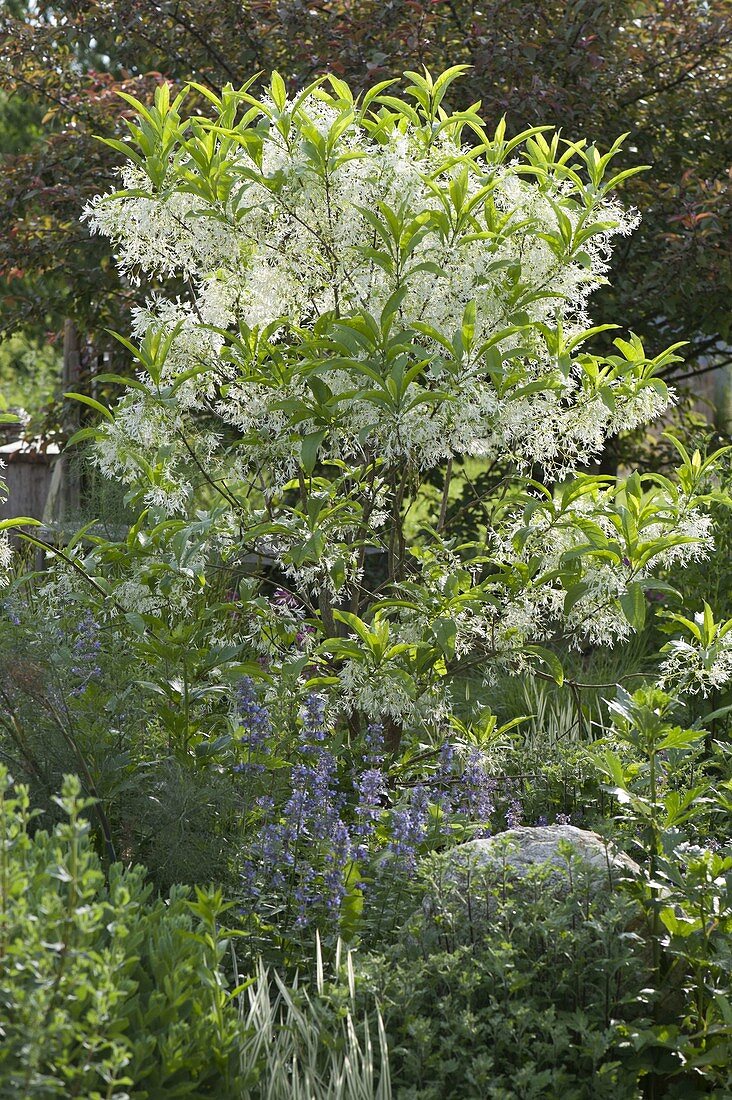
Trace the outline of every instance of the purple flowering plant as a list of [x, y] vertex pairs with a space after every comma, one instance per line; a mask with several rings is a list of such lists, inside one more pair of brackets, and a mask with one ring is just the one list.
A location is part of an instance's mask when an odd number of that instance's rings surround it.
[[100, 658], [102, 645], [99, 633], [99, 624], [88, 608], [77, 624], [72, 645], [72, 664], [70, 672], [75, 682], [69, 693], [73, 696], [78, 696], [83, 694], [91, 682], [98, 680], [101, 676]]
[[295, 743], [280, 734], [255, 682], [246, 676], [236, 688], [238, 763], [233, 767], [241, 785], [242, 811], [246, 821], [240, 860], [240, 909], [246, 925], [279, 935], [280, 942], [296, 939], [318, 925], [322, 933], [352, 937], [385, 909], [384, 898], [390, 896], [389, 911], [394, 915], [394, 894], [413, 878], [420, 856], [468, 835], [488, 835], [495, 804], [495, 781], [486, 770], [484, 753], [475, 745], [466, 751], [450, 741], [428, 755], [429, 765], [410, 775], [408, 762], [391, 760], [385, 748], [383, 728], [374, 722], [350, 745], [337, 736], [328, 719], [323, 695], [309, 693], [300, 712]]

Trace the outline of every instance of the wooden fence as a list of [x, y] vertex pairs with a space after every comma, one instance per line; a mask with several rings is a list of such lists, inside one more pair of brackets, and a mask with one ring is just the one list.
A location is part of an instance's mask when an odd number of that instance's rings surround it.
[[42, 520], [47, 516], [47, 505], [56, 467], [59, 461], [58, 447], [44, 451], [37, 447], [17, 440], [0, 447], [0, 459], [5, 467], [2, 475], [8, 487], [8, 498], [0, 504], [0, 518], [5, 519], [23, 515]]

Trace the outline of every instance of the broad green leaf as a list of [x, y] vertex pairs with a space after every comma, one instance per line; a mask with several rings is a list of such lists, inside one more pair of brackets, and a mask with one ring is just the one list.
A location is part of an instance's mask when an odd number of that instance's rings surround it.
[[86, 395], [73, 392], [66, 392], [62, 395], [68, 399], [76, 400], [86, 405], [99, 413], [110, 422], [114, 423], [114, 416], [109, 410], [98, 401]]
[[315, 467], [319, 450], [328, 433], [328, 428], [323, 428], [308, 434], [303, 439], [301, 443], [301, 459], [303, 468], [307, 474], [312, 474]]
[[632, 582], [625, 593], [621, 596], [619, 601], [624, 614], [627, 620], [634, 629], [641, 630], [645, 624], [647, 607], [644, 589], [640, 583]]

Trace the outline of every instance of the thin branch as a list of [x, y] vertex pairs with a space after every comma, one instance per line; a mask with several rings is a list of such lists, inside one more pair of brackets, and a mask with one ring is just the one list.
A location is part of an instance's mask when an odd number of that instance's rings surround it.
[[453, 463], [452, 455], [448, 461], [445, 474], [445, 479], [440, 510], [437, 528], [438, 531], [442, 531], [444, 527], [447, 513], [448, 501], [452, 475]]
[[[178, 14], [178, 6], [173, 10], [166, 9], [160, 4], [153, 2], [150, 6], [160, 15], [169, 19], [181, 28], [203, 47], [204, 51], [208, 54], [233, 81], [237, 78], [237, 74], [228, 64], [221, 54], [212, 46], [209, 35], [203, 33]], [[216, 88], [213, 84], [209, 83], [208, 79], [204, 77], [209, 87]]]
[[704, 367], [697, 368], [680, 375], [669, 374], [663, 376], [668, 380], [675, 383], [698, 377], [723, 368], [732, 364], [732, 356], [728, 356], [727, 358]]

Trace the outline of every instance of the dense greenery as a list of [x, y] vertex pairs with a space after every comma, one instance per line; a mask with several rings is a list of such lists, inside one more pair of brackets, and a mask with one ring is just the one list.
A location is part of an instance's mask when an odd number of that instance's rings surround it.
[[[151, 101], [127, 96], [127, 138], [108, 140], [126, 163], [112, 190], [89, 201], [84, 222], [113, 243], [124, 294], [151, 293], [117, 337], [135, 372], [102, 374], [96, 396], [69, 393], [93, 418], [71, 440], [86, 473], [88, 524], [53, 538], [23, 520], [0, 527], [0, 1096], [370, 1098], [464, 1097], [686, 1098], [731, 1095], [732, 769], [730, 765], [732, 622], [729, 600], [730, 456], [697, 420], [658, 439], [673, 396], [664, 380], [676, 352], [592, 323], [589, 301], [636, 222], [613, 193], [642, 174], [622, 163], [622, 141], [594, 144], [536, 125], [513, 137], [503, 121], [489, 127], [476, 106], [448, 107], [464, 68], [379, 82], [359, 98], [339, 76], [317, 79], [294, 95], [277, 72], [266, 85], [213, 90], [203, 78], [180, 92], [162, 82]], [[646, 467], [611, 476], [597, 472], [607, 442], [630, 430]], [[548, 863], [519, 864], [528, 825], [557, 845]], [[102, 9], [89, 5], [95, 52], [113, 61]], [[21, 272], [24, 291], [47, 293], [60, 271]], [[69, 253], [73, 283], [64, 310], [86, 294], [84, 275]], [[578, 835], [603, 850], [601, 870], [581, 859]], [[59, 47], [61, 23], [39, 8], [48, 42]], [[494, 862], [470, 862], [506, 831]], [[111, 282], [96, 287], [112, 314]]]
[[[281, 983], [279, 997], [270, 996], [268, 975], [262, 971], [232, 989], [237, 970], [221, 921], [229, 908], [217, 890], [175, 888], [166, 899], [154, 896], [141, 865], [128, 869], [116, 863], [103, 870], [91, 844], [87, 808], [78, 779], [68, 776], [56, 801], [63, 816], [50, 833], [38, 827], [38, 810], [30, 809], [27, 788], [14, 789], [4, 770], [0, 772], [0, 793], [0, 998], [3, 1042], [0, 1052], [0, 1092], [3, 1096], [119, 1098], [130, 1096], [290, 1097], [297, 1094], [298, 1062], [307, 1096], [340, 1096], [341, 1079], [362, 1090], [345, 1095], [378, 1095], [368, 1085], [375, 1064], [369, 1050], [362, 1051], [353, 1028], [342, 1030], [342, 1050], [325, 1048], [318, 1031], [318, 1006]], [[331, 1019], [332, 1039], [339, 1039], [338, 1019]]]

